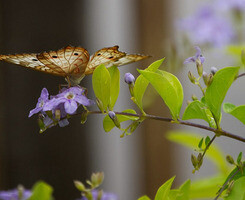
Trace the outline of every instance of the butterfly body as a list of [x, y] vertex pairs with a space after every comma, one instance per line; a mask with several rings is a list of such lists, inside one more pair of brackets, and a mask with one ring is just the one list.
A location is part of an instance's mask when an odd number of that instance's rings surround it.
[[127, 64], [150, 57], [148, 56], [133, 54], [127, 54], [118, 50], [119, 46], [110, 47], [101, 49], [96, 52], [90, 58], [88, 51], [81, 47], [76, 47], [68, 46], [57, 51], [52, 51], [35, 54], [36, 53], [28, 54], [0, 55], [0, 60], [4, 61], [18, 65], [35, 70], [59, 76], [63, 76], [67, 81], [70, 85], [78, 85], [84, 77], [85, 75], [92, 74], [96, 67], [103, 63], [107, 67], [114, 65], [118, 66]]

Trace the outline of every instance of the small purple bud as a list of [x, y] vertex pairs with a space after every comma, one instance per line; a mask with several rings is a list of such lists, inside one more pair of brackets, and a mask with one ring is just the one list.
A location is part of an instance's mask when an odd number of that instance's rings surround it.
[[110, 118], [111, 118], [114, 123], [116, 127], [120, 129], [120, 122], [119, 122], [117, 117], [115, 113], [116, 112], [110, 111], [109, 110], [108, 114]]
[[211, 67], [211, 73], [214, 75], [218, 70], [216, 67]]
[[130, 73], [126, 73], [124, 77], [124, 79], [127, 84], [131, 84], [135, 82], [135, 77]]
[[114, 120], [116, 115], [113, 111], [109, 111], [108, 114], [111, 119]]

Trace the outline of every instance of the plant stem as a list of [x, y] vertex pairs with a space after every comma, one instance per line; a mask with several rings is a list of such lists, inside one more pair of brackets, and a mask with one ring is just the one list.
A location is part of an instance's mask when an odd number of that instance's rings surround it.
[[[245, 138], [242, 137], [231, 133], [227, 131], [220, 129], [211, 128], [211, 127], [199, 124], [193, 123], [188, 121], [178, 120], [177, 122], [170, 118], [163, 117], [159, 116], [150, 115], [146, 114], [146, 115], [133, 114], [131, 113], [117, 112], [113, 111], [117, 114], [120, 115], [132, 116], [137, 117], [141, 117], [145, 119], [149, 119], [162, 121], [175, 123], [177, 124], [181, 124], [183, 125], [195, 127], [213, 132], [223, 136], [227, 137], [243, 142], [245, 142]], [[100, 111], [89, 111], [88, 114], [102, 114], [102, 112]], [[82, 113], [78, 113], [74, 115], [79, 115]]]

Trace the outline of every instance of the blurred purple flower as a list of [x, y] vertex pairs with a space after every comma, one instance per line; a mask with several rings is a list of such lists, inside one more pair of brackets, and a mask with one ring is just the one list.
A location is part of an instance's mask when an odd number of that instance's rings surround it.
[[89, 106], [93, 104], [93, 102], [87, 98], [84, 94], [84, 90], [82, 88], [78, 87], [72, 87], [65, 90], [52, 98], [50, 101], [46, 102], [46, 103], [43, 108], [43, 111], [53, 110], [57, 109], [55, 108], [61, 104], [64, 104], [64, 109], [67, 114], [74, 114], [77, 109], [79, 104], [86, 106]]
[[203, 6], [193, 15], [185, 19], [181, 20], [178, 24], [178, 28], [182, 30], [186, 31], [191, 41], [200, 45], [205, 44], [210, 44], [214, 46], [222, 46], [227, 44], [233, 40], [234, 36], [234, 32], [230, 23], [225, 19], [220, 16], [218, 16], [213, 7], [209, 6]]
[[0, 191], [0, 200], [26, 200], [31, 196], [31, 192], [29, 190], [25, 190], [20, 192], [19, 190], [15, 189], [11, 190], [5, 191]]
[[220, 9], [221, 10], [228, 11], [232, 10], [245, 11], [245, 0], [217, 0], [214, 4], [215, 7]]
[[[111, 193], [109, 193], [103, 192], [103, 194], [100, 200], [118, 200], [117, 196], [115, 194]], [[96, 200], [97, 200], [98, 194], [98, 190], [93, 190], [92, 193], [93, 199]], [[82, 199], [77, 199], [80, 200], [89, 200], [85, 197], [80, 198]]]
[[202, 65], [203, 64], [205, 60], [205, 56], [204, 58], [201, 53], [201, 49], [197, 46], [195, 46], [196, 52], [195, 56], [190, 57], [185, 60], [184, 63], [185, 64], [192, 62], [197, 63], [195, 62], [199, 59]]
[[36, 108], [32, 109], [30, 112], [28, 117], [31, 117], [32, 115], [42, 111], [43, 109], [44, 104], [48, 101], [49, 95], [48, 90], [45, 88], [43, 88], [41, 92], [41, 94], [38, 100], [38, 103], [36, 104]]

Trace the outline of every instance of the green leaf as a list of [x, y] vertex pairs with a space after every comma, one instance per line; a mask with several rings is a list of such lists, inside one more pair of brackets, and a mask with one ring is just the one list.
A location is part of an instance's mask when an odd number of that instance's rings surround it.
[[193, 199], [213, 199], [216, 195], [216, 194], [220, 187], [223, 183], [225, 179], [225, 174], [220, 174], [210, 177], [197, 180], [192, 182], [190, 189], [190, 198]]
[[183, 120], [196, 119], [202, 119], [209, 123], [210, 128], [211, 127], [216, 128], [216, 125], [213, 117], [211, 112], [204, 103], [198, 100], [194, 100], [196, 101], [191, 102], [186, 108], [182, 118]]
[[40, 181], [41, 182], [37, 182], [34, 186], [32, 190], [32, 194], [30, 198], [27, 200], [52, 200], [53, 198], [52, 199], [52, 194], [53, 190], [51, 186], [44, 182]]
[[234, 184], [230, 193], [228, 196], [228, 197], [223, 198], [226, 200], [245, 200], [245, 177], [242, 177], [240, 178], [235, 181], [234, 180]]
[[103, 109], [106, 110], [110, 102], [110, 96], [111, 80], [109, 71], [108, 71], [104, 65], [100, 65], [94, 70], [92, 78], [93, 89], [96, 97], [101, 101], [103, 105]]
[[175, 177], [172, 177], [172, 178], [165, 182], [158, 190], [154, 199], [155, 200], [166, 200], [168, 197], [171, 187]]
[[[113, 121], [112, 121], [108, 115], [106, 115], [103, 121], [103, 127], [106, 133], [107, 132], [108, 132], [115, 127], [115, 125]], [[117, 115], [119, 114], [116, 115], [119, 123], [129, 120], [133, 120], [134, 121], [140, 118], [137, 117], [124, 115]], [[137, 114], [134, 110], [130, 109], [125, 110], [122, 112], [127, 113]]]
[[110, 97], [110, 103], [109, 105], [111, 110], [113, 110], [113, 108], [117, 100], [119, 94], [120, 88], [120, 73], [117, 67], [115, 66], [111, 66], [113, 67], [108, 68], [108, 70], [110, 74], [111, 80]]
[[[196, 146], [199, 142], [201, 140], [201, 136], [200, 135], [182, 131], [170, 131], [166, 136], [169, 140], [187, 147], [192, 150], [196, 148]], [[212, 144], [206, 153], [206, 157], [209, 159], [216, 165], [220, 172], [224, 173], [225, 175], [228, 171], [228, 167], [225, 159], [223, 158], [225, 157], [220, 149], [217, 145], [213, 144]]]
[[206, 147], [207, 147], [210, 141], [210, 137], [208, 135], [205, 139], [205, 143]]
[[178, 194], [176, 197], [176, 200], [188, 200], [190, 199], [189, 195], [191, 182], [192, 181], [188, 180], [186, 181], [180, 186]]
[[151, 72], [140, 70], [138, 70], [153, 86], [170, 110], [173, 119], [176, 120], [179, 118], [179, 113], [182, 105], [183, 99], [183, 89], [181, 84], [177, 78], [178, 77], [176, 77], [170, 73], [166, 72], [167, 71], [158, 70], [155, 72]]
[[145, 195], [139, 198], [137, 199], [140, 200], [152, 200], [147, 196]]
[[230, 114], [239, 120], [244, 124], [245, 124], [245, 105], [241, 105], [236, 107], [236, 106], [230, 103], [224, 103], [223, 108], [224, 112], [225, 112]]
[[224, 99], [229, 88], [233, 82], [238, 72], [240, 67], [226, 67], [216, 72], [213, 78], [211, 85], [207, 88], [205, 96], [205, 100], [217, 123], [220, 121], [221, 115], [221, 106]]
[[241, 161], [242, 157], [242, 152], [240, 152], [237, 158], [237, 163], [238, 165]]
[[201, 138], [200, 142], [198, 144], [199, 149], [203, 148], [202, 147], [203, 142], [203, 138]]
[[[142, 99], [147, 87], [149, 83], [149, 81], [148, 80], [143, 77], [145, 76], [139, 75], [135, 82], [134, 89], [134, 94], [135, 100], [138, 106], [143, 110]], [[147, 68], [143, 71], [150, 71], [155, 72], [160, 66], [163, 62], [165, 58], [158, 60], [153, 63]]]

